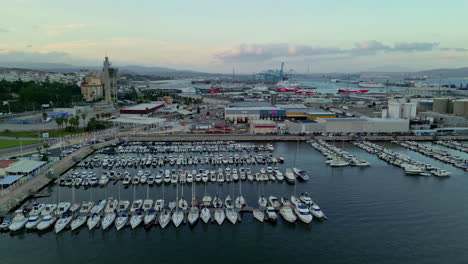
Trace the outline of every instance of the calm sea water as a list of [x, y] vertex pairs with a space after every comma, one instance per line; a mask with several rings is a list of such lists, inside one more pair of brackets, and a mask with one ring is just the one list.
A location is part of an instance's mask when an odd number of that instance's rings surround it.
[[[275, 225], [257, 222], [248, 214], [244, 214], [241, 224], [233, 225], [226, 222], [221, 226], [200, 223], [191, 230], [186, 224], [176, 229], [172, 224], [162, 230], [156, 226], [150, 230], [126, 228], [118, 232], [113, 229], [88, 231], [86, 227], [74, 232], [68, 230], [57, 235], [53, 233], [22, 232], [14, 235], [7, 233], [0, 233], [0, 264], [27, 263], [120, 263], [124, 262], [179, 263], [187, 262], [202, 263], [374, 263], [464, 263], [468, 258], [467, 223], [468, 216], [467, 203], [468, 175], [461, 170], [390, 143], [381, 143], [393, 149], [451, 171], [453, 176], [446, 178], [405, 176], [401, 169], [391, 166], [371, 155], [347, 143], [336, 142], [338, 146], [372, 163], [370, 168], [331, 168], [325, 165], [323, 156], [306, 143], [299, 144], [295, 165], [308, 171], [311, 177], [308, 183], [297, 184], [296, 192], [308, 191], [328, 216], [328, 220], [307, 225], [301, 223], [289, 224], [281, 220]], [[75, 193], [75, 200], [103, 199], [107, 195], [118, 196], [120, 185], [110, 185], [104, 189], [78, 189]], [[295, 187], [284, 183], [266, 183], [261, 186], [265, 195], [288, 196], [295, 192]], [[280, 167], [293, 167], [296, 148], [296, 143], [276, 143], [275, 154], [286, 157], [286, 163]], [[242, 191], [249, 204], [256, 205], [259, 191], [259, 183], [243, 183]], [[50, 186], [47, 190], [53, 195], [40, 201], [51, 202], [56, 199], [58, 189], [60, 200], [72, 200], [72, 189]], [[229, 193], [238, 194], [239, 184], [223, 185], [209, 184], [207, 190], [213, 196], [217, 191], [224, 197]], [[141, 186], [137, 188], [120, 189], [121, 199], [146, 198], [147, 187]], [[153, 187], [149, 189], [149, 197], [158, 198], [162, 196], [162, 187]], [[168, 186], [165, 190], [165, 200], [175, 199], [175, 188]], [[199, 198], [204, 192], [204, 185], [200, 184], [195, 188]], [[184, 186], [184, 195], [190, 200], [190, 187]], [[467, 154], [454, 151], [460, 155], [468, 158]]]

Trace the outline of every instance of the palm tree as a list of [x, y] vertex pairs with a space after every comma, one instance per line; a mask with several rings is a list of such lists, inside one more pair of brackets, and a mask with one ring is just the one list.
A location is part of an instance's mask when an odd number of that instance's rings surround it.
[[99, 121], [100, 115], [98, 112], [96, 115], [96, 119], [98, 119]]
[[57, 117], [59, 118], [55, 118], [55, 122], [57, 123], [58, 127], [59, 130], [63, 124], [64, 120], [63, 121], [63, 117]]
[[82, 113], [81, 117], [83, 121], [83, 129], [85, 126], [85, 121], [87, 116], [86, 113]]
[[63, 121], [65, 124], [65, 128], [68, 126], [69, 120], [67, 117], [63, 117]]

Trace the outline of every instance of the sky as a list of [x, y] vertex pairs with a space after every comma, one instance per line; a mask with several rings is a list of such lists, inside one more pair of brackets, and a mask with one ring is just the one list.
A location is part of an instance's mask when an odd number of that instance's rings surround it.
[[249, 0], [225, 1], [199, 0], [195, 1], [129, 0], [1, 0], [0, 33], [0, 62], [62, 63], [97, 66], [101, 65], [104, 56], [108, 55], [114, 65], [131, 65], [154, 66], [209, 72], [230, 73], [234, 68], [237, 73], [253, 73], [268, 69], [277, 69], [284, 60], [286, 70], [300, 73], [309, 72], [352, 72], [377, 70], [382, 71], [412, 71], [439, 68], [454, 68], [468, 66], [468, 21], [467, 17], [468, 1], [464, 0], [403, 0], [382, 1], [378, 0], [299, 0], [279, 1]]

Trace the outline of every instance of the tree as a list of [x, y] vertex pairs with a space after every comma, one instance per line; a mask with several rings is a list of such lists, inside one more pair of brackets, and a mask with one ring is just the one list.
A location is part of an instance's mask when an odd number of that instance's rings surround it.
[[69, 120], [67, 117], [63, 117], [63, 121], [65, 125], [65, 127], [68, 126]]
[[63, 117], [57, 117], [59, 118], [55, 118], [55, 122], [57, 123], [58, 127], [59, 130], [63, 124], [64, 120]]
[[100, 114], [98, 112], [96, 115], [96, 119], [100, 119]]
[[83, 121], [83, 127], [85, 127], [85, 121], [87, 116], [86, 113], [82, 113], [81, 116], [81, 117]]
[[42, 117], [44, 121], [47, 120], [48, 115], [45, 111], [43, 114], [42, 112]]
[[49, 144], [45, 143], [43, 146], [43, 147], [47, 152], [50, 147]]

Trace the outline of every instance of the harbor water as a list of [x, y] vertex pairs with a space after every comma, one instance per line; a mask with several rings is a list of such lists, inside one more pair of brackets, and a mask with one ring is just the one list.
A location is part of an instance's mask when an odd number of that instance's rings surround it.
[[[95, 229], [91, 231], [84, 227], [74, 231], [67, 230], [57, 234], [52, 231], [42, 233], [22, 231], [18, 233], [0, 233], [0, 264], [37, 263], [120, 263], [124, 262], [181, 263], [188, 261], [198, 263], [363, 263], [462, 263], [468, 259], [467, 242], [468, 196], [468, 174], [462, 170], [389, 142], [377, 142], [392, 150], [452, 172], [451, 176], [443, 178], [438, 177], [406, 176], [403, 170], [387, 163], [349, 143], [330, 142], [358, 157], [370, 162], [371, 167], [352, 167], [332, 168], [327, 165], [322, 154], [306, 143], [281, 142], [274, 143], [275, 149], [272, 155], [285, 157], [285, 164], [278, 164], [282, 171], [289, 167], [298, 167], [307, 171], [310, 177], [309, 182], [290, 185], [285, 182], [242, 182], [242, 193], [249, 205], [256, 206], [259, 193], [281, 197], [303, 192], [308, 192], [329, 218], [324, 221], [314, 221], [308, 225], [298, 222], [291, 224], [280, 219], [276, 224], [261, 223], [253, 219], [252, 214], [243, 213], [242, 222], [232, 225], [226, 221], [223, 225], [198, 223], [193, 229], [186, 224], [175, 228], [171, 223], [164, 229], [154, 225], [149, 231], [141, 227], [135, 229], [127, 228], [117, 231], [113, 227], [107, 230]], [[73, 189], [68, 187], [48, 186], [45, 192], [50, 193], [50, 197], [38, 198], [41, 202], [97, 200], [109, 197], [132, 200], [149, 198], [156, 199], [162, 197], [163, 187], [141, 185], [125, 188], [119, 183], [114, 185], [110, 183], [104, 188]], [[217, 193], [224, 199], [228, 194], [235, 198], [239, 192], [240, 183], [222, 184], [208, 183], [206, 189], [212, 197]], [[176, 186], [167, 184], [163, 189], [166, 202], [175, 199]], [[198, 200], [204, 195], [205, 185], [197, 182], [195, 189]], [[187, 201], [191, 200], [191, 185], [184, 185], [183, 194]], [[198, 167], [180, 167], [183, 169], [208, 168], [212, 165], [198, 165]], [[468, 158], [467, 153], [450, 150], [459, 156]], [[448, 149], [439, 145], [423, 142], [435, 148]], [[252, 165], [252, 171], [257, 172], [260, 165]], [[140, 169], [127, 169], [133, 172]]]

